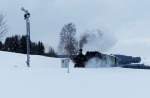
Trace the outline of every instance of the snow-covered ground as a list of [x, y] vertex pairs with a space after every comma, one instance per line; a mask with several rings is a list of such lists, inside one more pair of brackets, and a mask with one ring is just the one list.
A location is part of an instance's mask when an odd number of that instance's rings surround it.
[[31, 68], [27, 68], [25, 63], [26, 57], [26, 55], [13, 53], [4, 52], [0, 52], [0, 98], [150, 98], [150, 93], [149, 95], [150, 87], [150, 75], [149, 77], [150, 71], [148, 70], [127, 69], [117, 68], [112, 68], [90, 69], [76, 69], [72, 68], [70, 69], [70, 73], [68, 74], [66, 69], [61, 69], [60, 66], [61, 66], [60, 62], [61, 60], [57, 58], [51, 58], [39, 56], [31, 56]]
[[[4, 68], [12, 68], [16, 67], [18, 68], [22, 68], [26, 67], [26, 55], [17, 53], [4, 52], [0, 51], [0, 61], [1, 59], [0, 65], [0, 69], [1, 67]], [[32, 68], [60, 68], [61, 60], [57, 58], [50, 58], [41, 56], [33, 55], [31, 57], [31, 64]]]

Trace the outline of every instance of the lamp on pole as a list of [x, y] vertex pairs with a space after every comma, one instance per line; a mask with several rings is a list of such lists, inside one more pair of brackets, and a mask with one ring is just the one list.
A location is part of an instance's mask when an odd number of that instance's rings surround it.
[[28, 67], [30, 67], [30, 22], [29, 17], [30, 19], [30, 13], [27, 11], [29, 10], [27, 10], [22, 7], [21, 9], [25, 14], [24, 13], [24, 18], [26, 21], [26, 34], [27, 32], [26, 36], [27, 48], [27, 61], [26, 62]]

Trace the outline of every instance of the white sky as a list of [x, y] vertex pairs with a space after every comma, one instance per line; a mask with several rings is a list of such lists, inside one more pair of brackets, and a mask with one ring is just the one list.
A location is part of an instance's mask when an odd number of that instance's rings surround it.
[[[104, 29], [115, 34], [119, 42], [117, 42], [123, 45], [116, 45], [118, 50], [121, 50], [118, 48], [124, 48], [122, 47], [128, 48], [122, 43], [136, 43], [136, 47], [139, 41], [143, 43], [143, 47], [147, 47], [146, 49], [150, 48], [150, 10], [149, 12], [150, 6], [150, 1], [148, 0], [1, 0], [0, 3], [0, 11], [6, 15], [6, 19], [9, 26], [9, 34], [7, 35], [21, 34], [25, 34], [25, 22], [23, 19], [23, 12], [19, 9], [23, 6], [28, 9], [31, 13], [31, 36], [32, 40], [41, 40], [48, 45], [55, 47], [57, 47], [58, 40], [59, 36], [59, 33], [63, 25], [69, 22], [73, 22], [75, 23], [78, 30], [78, 35], [83, 32], [90, 29], [96, 29], [94, 28]], [[129, 47], [134, 50], [133, 47]], [[136, 53], [141, 51], [140, 50], [136, 52]]]

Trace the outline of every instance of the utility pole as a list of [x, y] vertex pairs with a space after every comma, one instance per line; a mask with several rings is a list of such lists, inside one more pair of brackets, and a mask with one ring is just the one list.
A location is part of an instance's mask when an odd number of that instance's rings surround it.
[[30, 19], [30, 13], [28, 12], [29, 11], [23, 8], [20, 9], [26, 14], [24, 14], [24, 18], [26, 21], [26, 35], [27, 49], [27, 59], [26, 64], [27, 62], [27, 67], [30, 67], [30, 22], [29, 17]]

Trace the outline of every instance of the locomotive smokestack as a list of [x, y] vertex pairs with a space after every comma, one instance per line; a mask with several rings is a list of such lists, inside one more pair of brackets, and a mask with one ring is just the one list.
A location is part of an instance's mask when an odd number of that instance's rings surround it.
[[83, 55], [82, 51], [84, 50], [80, 49], [79, 50], [79, 55]]

